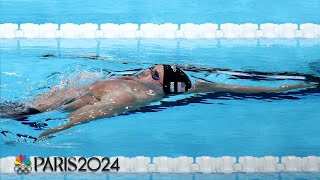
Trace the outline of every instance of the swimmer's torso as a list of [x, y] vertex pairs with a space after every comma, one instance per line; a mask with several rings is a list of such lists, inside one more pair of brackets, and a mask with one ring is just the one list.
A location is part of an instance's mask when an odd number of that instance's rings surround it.
[[137, 78], [133, 77], [119, 77], [112, 79], [106, 79], [98, 81], [92, 84], [81, 87], [74, 88], [58, 92], [52, 92], [41, 96], [36, 99], [33, 106], [35, 108], [42, 112], [57, 109], [61, 109], [69, 111], [75, 110], [87, 105], [91, 105], [101, 101], [102, 97], [106, 105], [114, 101], [113, 97], [116, 97], [117, 93], [128, 93], [135, 97], [138, 101], [137, 105], [138, 107], [140, 101], [141, 103], [157, 101], [161, 99], [164, 95], [162, 87], [154, 83], [150, 82], [146, 82], [142, 81]]

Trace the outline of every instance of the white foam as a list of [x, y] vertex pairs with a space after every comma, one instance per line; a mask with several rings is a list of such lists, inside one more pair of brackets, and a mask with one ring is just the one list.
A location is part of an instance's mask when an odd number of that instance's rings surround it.
[[320, 171], [320, 157], [313, 156], [309, 156], [307, 157], [303, 157], [302, 160], [302, 170], [305, 172], [316, 172]]
[[154, 156], [153, 161], [156, 166], [156, 172], [172, 172], [173, 170], [174, 163], [173, 162], [173, 158], [168, 157], [164, 156], [159, 156], [161, 157], [155, 157]]
[[175, 158], [173, 159], [174, 167], [173, 169], [175, 173], [190, 173], [191, 171], [191, 165], [193, 162], [193, 158], [185, 156], [180, 156], [182, 157]]
[[260, 30], [261, 29], [263, 33], [262, 37], [265, 38], [278, 38], [279, 36], [279, 26], [278, 24], [266, 23], [265, 24], [261, 24], [260, 26]]
[[129, 23], [123, 24], [118, 25], [120, 24], [106, 23], [108, 24], [101, 24], [101, 26], [100, 27], [103, 33], [103, 38], [136, 38], [136, 33], [138, 29], [138, 24], [133, 24]]
[[239, 37], [242, 38], [256, 38], [257, 36], [258, 25], [257, 24], [247, 23], [245, 24], [240, 24], [239, 27]]
[[176, 38], [176, 33], [178, 29], [178, 24], [166, 23], [164, 24], [160, 24], [159, 26], [160, 30], [158, 39], [159, 38]]
[[151, 162], [151, 158], [150, 157], [138, 156], [134, 158], [131, 158], [131, 171], [134, 172], [148, 172], [148, 164], [152, 163]]
[[80, 30], [79, 37], [84, 38], [96, 38], [97, 36], [98, 24], [87, 23], [85, 24], [80, 24], [79, 28]]
[[[118, 158], [119, 173], [144, 173], [148, 172], [171, 173], [191, 173], [195, 172], [210, 173], [221, 173], [244, 172], [261, 172], [259, 173], [269, 172], [320, 172], [320, 157], [314, 156], [303, 157], [287, 156], [281, 158], [281, 164], [279, 161], [279, 157], [269, 156], [261, 157], [261, 158], [250, 156], [239, 157], [238, 160], [234, 157], [227, 156], [219, 157], [202, 156], [194, 158], [185, 156], [174, 158], [164, 156], [154, 157], [152, 163], [150, 157], [139, 156], [131, 158], [120, 156], [110, 158], [110, 163], [113, 163]], [[12, 156], [0, 158], [0, 173], [16, 173], [14, 169], [16, 157]], [[100, 162], [93, 160], [83, 168], [93, 173], [102, 171], [95, 171], [99, 166]], [[78, 168], [83, 165], [83, 160], [79, 162], [78, 160], [81, 156], [74, 156]], [[34, 164], [35, 166], [34, 156], [30, 157], [32, 169], [31, 173], [35, 173]], [[56, 156], [49, 157], [52, 166], [55, 166], [57, 162], [54, 161]], [[62, 173], [57, 167], [57, 172], [46, 169], [45, 173]], [[38, 164], [43, 163], [38, 169], [37, 173], [41, 173], [43, 169], [44, 163], [39, 161]], [[99, 156], [94, 156], [101, 161], [103, 157]], [[110, 172], [116, 172], [116, 169], [110, 168]], [[88, 166], [90, 166], [93, 170], [89, 170]], [[101, 170], [104, 164], [99, 168]], [[87, 162], [90, 158], [86, 158]]]
[[15, 164], [14, 163], [16, 159], [17, 158], [13, 156], [9, 156], [7, 157], [1, 158], [0, 163], [0, 172], [5, 173], [15, 173], [14, 166], [15, 168]]
[[71, 23], [66, 23], [68, 24], [62, 24], [60, 27], [60, 34], [58, 31], [58, 36], [62, 38], [81, 38], [80, 35], [80, 25]]
[[21, 29], [23, 33], [23, 37], [26, 38], [40, 38], [40, 25], [31, 23], [26, 23], [28, 24], [22, 24], [20, 25], [20, 29]]
[[137, 32], [137, 38], [176, 38], [176, 33], [178, 29], [178, 25], [176, 24], [167, 23], [158, 25], [160, 24], [146, 23], [148, 24], [144, 24], [140, 25], [140, 31]]
[[258, 172], [259, 170], [259, 159], [255, 157], [249, 156], [243, 156], [245, 157], [240, 157], [239, 159], [239, 163], [240, 163], [242, 170], [241, 168], [241, 172]]
[[24, 34], [22, 30], [16, 30], [15, 33], [15, 38], [23, 38], [24, 36]]
[[141, 37], [148, 38], [158, 38], [160, 33], [159, 34], [160, 26], [158, 24], [148, 23], [146, 24], [142, 24], [140, 27], [141, 32], [141, 36], [139, 37], [143, 38]]
[[220, 157], [216, 159], [216, 168], [217, 172], [227, 173], [231, 173], [234, 172], [234, 165], [236, 162], [236, 158], [234, 157], [226, 156], [222, 156], [224, 157]]
[[279, 158], [277, 157], [270, 156], [267, 156], [259, 158], [259, 171], [262, 172], [276, 172], [278, 171], [277, 166], [277, 165], [279, 162]]
[[216, 36], [216, 32], [218, 28], [218, 24], [206, 23], [205, 24], [201, 24], [200, 26], [200, 30], [201, 28], [203, 38], [215, 38]]
[[199, 172], [208, 173], [215, 172], [216, 170], [216, 159], [212, 157], [208, 156], [200, 156], [202, 157], [197, 157], [196, 159], [196, 163], [199, 164]]
[[288, 23], [284, 23], [286, 24], [281, 24], [277, 27], [279, 27], [279, 38], [296, 38], [296, 30], [298, 29], [298, 25], [296, 24]]
[[180, 27], [180, 31], [179, 38], [215, 38], [216, 36], [216, 30], [218, 29], [218, 25], [216, 24], [207, 23], [205, 24], [198, 24], [189, 23], [185, 24], [181, 24]]
[[132, 23], [120, 24], [106, 23], [100, 25], [100, 29], [98, 29], [99, 25], [91, 23], [81, 24], [66, 23], [60, 25], [60, 29], [58, 31], [58, 24], [47, 23], [38, 25], [39, 24], [26, 23], [20, 25], [20, 29], [18, 29], [18, 24], [7, 23], [3, 24], [0, 24], [0, 38], [93, 38], [157, 38], [161, 38], [165, 39], [170, 38], [184, 38], [188, 39], [203, 38], [230, 38], [234, 39], [243, 38], [320, 38], [320, 27], [318, 24], [306, 23], [300, 24], [300, 29], [298, 29], [298, 24], [288, 23], [281, 24], [267, 23], [260, 24], [260, 28], [258, 29], [259, 25], [251, 23], [237, 24], [232, 23], [220, 24], [220, 29], [218, 29], [219, 24], [207, 23], [201, 24], [187, 23], [178, 25], [170, 23], [158, 24], [149, 23], [137, 25]]
[[55, 38], [57, 37], [56, 32], [58, 29], [58, 24], [47, 23], [45, 24], [40, 24], [39, 27], [39, 34], [40, 38]]
[[240, 28], [241, 27], [237, 24], [229, 23], [225, 23], [227, 24], [222, 24], [221, 23], [220, 28], [223, 32], [223, 38], [239, 38], [240, 36], [240, 32], [239, 34]]
[[285, 165], [285, 171], [292, 172], [302, 171], [302, 161], [301, 157], [290, 156], [286, 156], [281, 158], [281, 162]]
[[320, 25], [309, 23], [305, 23], [307, 24], [301, 24], [300, 26], [301, 32], [302, 30], [303, 36], [301, 37], [306, 38], [319, 38], [320, 36]]
[[6, 172], [7, 163], [8, 163], [6, 159], [7, 158], [0, 158], [0, 172], [2, 173]]
[[118, 38], [119, 36], [119, 28], [120, 28], [118, 24], [108, 23], [104, 24], [102, 24], [101, 23], [100, 28], [103, 33], [103, 36], [101, 37], [106, 38]]
[[127, 23], [125, 24], [121, 24], [119, 27], [119, 34], [120, 38], [136, 38], [136, 33], [138, 29], [138, 24]]
[[13, 38], [17, 37], [14, 35], [16, 34], [15, 31], [18, 30], [18, 24], [6, 23], [4, 24], [0, 24], [0, 38]]

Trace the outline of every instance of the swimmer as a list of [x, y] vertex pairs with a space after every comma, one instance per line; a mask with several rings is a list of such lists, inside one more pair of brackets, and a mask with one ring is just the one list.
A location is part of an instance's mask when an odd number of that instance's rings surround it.
[[168, 65], [156, 65], [134, 76], [126, 76], [100, 80], [88, 85], [81, 87], [75, 87], [71, 89], [59, 91], [60, 90], [54, 90], [46, 94], [39, 95], [30, 103], [30, 107], [25, 108], [25, 115], [29, 112], [33, 114], [55, 110], [59, 109], [72, 112], [67, 116], [71, 120], [64, 125], [49, 129], [40, 134], [39, 138], [67, 129], [79, 124], [99, 119], [113, 116], [128, 111], [134, 110], [160, 100], [167, 95], [173, 95], [185, 93], [216, 92], [256, 93], [278, 93], [300, 88], [308, 88], [318, 85], [301, 83], [297, 84], [283, 85], [277, 88], [231, 85], [206, 82], [202, 82], [198, 81], [192, 84], [188, 76], [179, 67]]

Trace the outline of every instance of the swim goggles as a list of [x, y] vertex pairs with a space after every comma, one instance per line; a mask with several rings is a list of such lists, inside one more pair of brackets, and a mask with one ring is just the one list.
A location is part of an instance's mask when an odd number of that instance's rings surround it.
[[151, 71], [152, 78], [157, 81], [161, 83], [163, 86], [163, 84], [160, 79], [159, 74], [160, 73], [156, 72], [158, 71], [153, 68], [155, 67], [152, 67], [148, 69]]

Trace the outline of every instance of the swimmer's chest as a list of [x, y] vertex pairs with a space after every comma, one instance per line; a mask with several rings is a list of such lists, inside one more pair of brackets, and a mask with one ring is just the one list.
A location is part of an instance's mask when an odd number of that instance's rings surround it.
[[119, 91], [125, 91], [129, 93], [142, 94], [151, 93], [155, 93], [159, 94], [162, 92], [157, 88], [153, 88], [152, 86], [132, 80], [122, 79], [112, 79], [114, 80], [110, 80], [100, 81], [93, 84], [92, 88], [90, 88], [92, 93], [98, 96], [102, 96], [108, 93], [113, 93]]
[[117, 92], [123, 92], [131, 94], [140, 100], [140, 101], [147, 102], [157, 101], [161, 99], [164, 95], [162, 89], [157, 88], [149, 84], [147, 84], [139, 82], [133, 80], [123, 79], [114, 79], [116, 80], [112, 80], [102, 81], [94, 84], [94, 85], [91, 91], [93, 91], [91, 93], [95, 95], [97, 98], [101, 98], [103, 96], [116, 93]]

